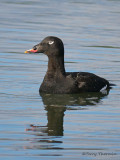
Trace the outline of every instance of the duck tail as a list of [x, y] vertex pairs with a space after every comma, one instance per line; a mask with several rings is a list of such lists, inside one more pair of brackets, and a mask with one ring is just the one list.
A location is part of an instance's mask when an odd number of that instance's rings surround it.
[[114, 87], [112, 86], [117, 86], [115, 85], [117, 84], [109, 83], [109, 87], [110, 89]]

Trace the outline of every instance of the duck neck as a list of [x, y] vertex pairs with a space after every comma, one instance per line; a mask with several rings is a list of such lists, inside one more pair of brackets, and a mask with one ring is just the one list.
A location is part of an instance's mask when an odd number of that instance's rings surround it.
[[48, 67], [47, 74], [52, 75], [65, 75], [64, 60], [64, 56], [49, 56], [48, 59], [49, 57], [48, 63]]

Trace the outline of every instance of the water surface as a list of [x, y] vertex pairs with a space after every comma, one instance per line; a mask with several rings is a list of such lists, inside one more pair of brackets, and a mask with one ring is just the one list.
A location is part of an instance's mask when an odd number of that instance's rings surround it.
[[[116, 0], [103, 0], [99, 1], [89, 0], [84, 1], [80, 0], [64, 0], [60, 1], [56, 0], [51, 1], [31, 0], [22, 1], [14, 0], [1, 0], [0, 3], [0, 62], [0, 159], [30, 159], [77, 159], [106, 159], [117, 160], [120, 156], [120, 81], [120, 26], [120, 1]], [[47, 57], [42, 54], [24, 54], [25, 50], [30, 48], [41, 41], [45, 37], [50, 35], [57, 36], [62, 39], [65, 45], [65, 63], [66, 71], [82, 71], [91, 72], [103, 77], [116, 84], [108, 93], [89, 93], [77, 95], [61, 95], [39, 94], [38, 90], [47, 69]]]

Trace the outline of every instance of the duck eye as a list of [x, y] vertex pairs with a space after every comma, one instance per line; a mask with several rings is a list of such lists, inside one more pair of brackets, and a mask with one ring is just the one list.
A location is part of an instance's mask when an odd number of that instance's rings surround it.
[[49, 41], [48, 44], [51, 45], [55, 42], [53, 41]]

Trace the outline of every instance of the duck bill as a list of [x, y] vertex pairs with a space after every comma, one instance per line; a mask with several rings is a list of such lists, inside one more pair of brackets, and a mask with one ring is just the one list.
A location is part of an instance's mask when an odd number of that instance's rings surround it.
[[27, 50], [23, 53], [37, 53], [37, 50], [31, 49]]

